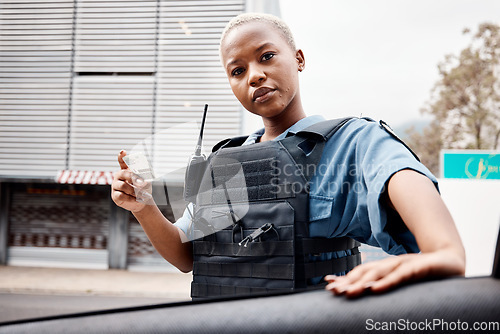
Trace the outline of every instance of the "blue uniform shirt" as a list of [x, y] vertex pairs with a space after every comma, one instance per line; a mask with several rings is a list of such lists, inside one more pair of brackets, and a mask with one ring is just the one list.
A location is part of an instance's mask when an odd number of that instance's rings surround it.
[[[360, 119], [352, 119], [342, 127], [329, 139], [324, 148], [322, 156], [310, 185], [310, 236], [330, 238], [348, 236], [361, 242], [381, 248], [388, 253], [394, 255], [419, 251], [415, 239], [397, 213], [386, 207], [383, 196], [387, 182], [394, 173], [404, 169], [410, 169], [427, 176], [437, 185], [437, 181], [427, 168], [418, 161], [406, 147], [380, 127], [379, 123]], [[325, 119], [320, 116], [310, 116], [297, 122], [274, 140], [284, 139], [288, 133], [295, 133]], [[187, 209], [184, 215], [174, 223], [186, 233], [191, 219]], [[243, 145], [252, 145], [264, 132], [264, 128], [250, 135]]]

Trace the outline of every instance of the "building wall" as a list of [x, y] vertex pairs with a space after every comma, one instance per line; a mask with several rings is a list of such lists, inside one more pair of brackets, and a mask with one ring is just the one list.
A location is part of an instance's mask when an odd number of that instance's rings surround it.
[[[170, 270], [170, 266], [156, 253], [139, 225], [130, 214], [119, 210], [110, 200], [109, 185], [58, 184], [54, 182], [59, 170], [113, 171], [117, 169], [116, 155], [121, 150], [145, 152], [161, 182], [156, 201], [172, 220], [179, 217], [185, 204], [182, 200], [183, 169], [196, 145], [204, 104], [210, 104], [204, 135], [204, 150], [208, 151], [218, 140], [244, 133], [243, 110], [229, 88], [226, 76], [219, 62], [218, 45], [221, 31], [230, 19], [248, 9], [279, 14], [279, 0], [185, 0], [181, 1], [97, 0], [13, 0], [0, 2], [0, 264], [61, 266], [103, 268], [109, 267], [138, 266]], [[166, 203], [169, 196], [173, 207], [172, 212]]]
[[[144, 263], [165, 266], [135, 221], [129, 222], [129, 215], [123, 216], [122, 222], [113, 221], [113, 212], [110, 208], [109, 186], [57, 185], [53, 181], [59, 170], [113, 171], [117, 169], [116, 155], [121, 149], [145, 151], [159, 176], [176, 184], [170, 190], [177, 195], [183, 176], [182, 170], [195, 147], [204, 104], [210, 104], [203, 144], [207, 149], [221, 139], [242, 133], [241, 108], [232, 94], [219, 61], [218, 45], [221, 31], [229, 19], [245, 10], [245, 0], [149, 1], [83, 0], [72, 1], [62, 0], [38, 1], [10, 0], [0, 2], [0, 178], [3, 183], [2, 201], [1, 228], [2, 264], [108, 267], [110, 240], [122, 240], [110, 231], [119, 222], [128, 234], [128, 262], [135, 265]], [[166, 204], [163, 194], [160, 204]]]
[[87, 170], [113, 170], [117, 169], [116, 156], [121, 149], [131, 150], [135, 147], [146, 152], [157, 168], [166, 174], [183, 166], [194, 148], [204, 104], [210, 104], [205, 133], [205, 147], [210, 147], [222, 138], [241, 134], [241, 108], [231, 92], [218, 58], [218, 44], [221, 31], [229, 19], [245, 10], [245, 0], [220, 1], [216, 0], [184, 1], [123, 1], [107, 0], [49, 1], [27, 2], [22, 0], [0, 1], [0, 46], [2, 51], [0, 62], [0, 176], [16, 176], [53, 178], [60, 169]]

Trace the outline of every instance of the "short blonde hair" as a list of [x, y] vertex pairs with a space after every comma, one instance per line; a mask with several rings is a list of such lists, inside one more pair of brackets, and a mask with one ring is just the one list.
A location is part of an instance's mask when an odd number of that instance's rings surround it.
[[219, 48], [222, 44], [228, 33], [233, 29], [246, 23], [255, 22], [259, 21], [264, 23], [268, 23], [276, 27], [280, 31], [287, 42], [294, 52], [296, 51], [296, 47], [292, 32], [288, 26], [284, 21], [277, 17], [273, 15], [260, 13], [244, 13], [235, 17], [229, 21], [222, 33], [220, 41]]

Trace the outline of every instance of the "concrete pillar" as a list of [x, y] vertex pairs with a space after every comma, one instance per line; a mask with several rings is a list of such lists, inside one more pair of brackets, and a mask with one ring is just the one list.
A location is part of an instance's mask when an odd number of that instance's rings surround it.
[[9, 184], [0, 182], [0, 265], [6, 265], [8, 258], [8, 243], [9, 221], [10, 201], [10, 197], [11, 193]]
[[110, 199], [109, 235], [108, 238], [108, 265], [110, 269], [127, 269], [128, 236], [128, 228], [129, 212], [119, 207]]

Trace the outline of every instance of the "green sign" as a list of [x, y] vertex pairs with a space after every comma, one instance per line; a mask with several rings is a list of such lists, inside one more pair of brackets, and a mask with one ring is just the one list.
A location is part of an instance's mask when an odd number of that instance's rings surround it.
[[474, 179], [500, 179], [500, 151], [493, 152], [491, 151], [469, 150], [455, 150], [451, 151], [441, 151], [441, 172], [443, 178]]

